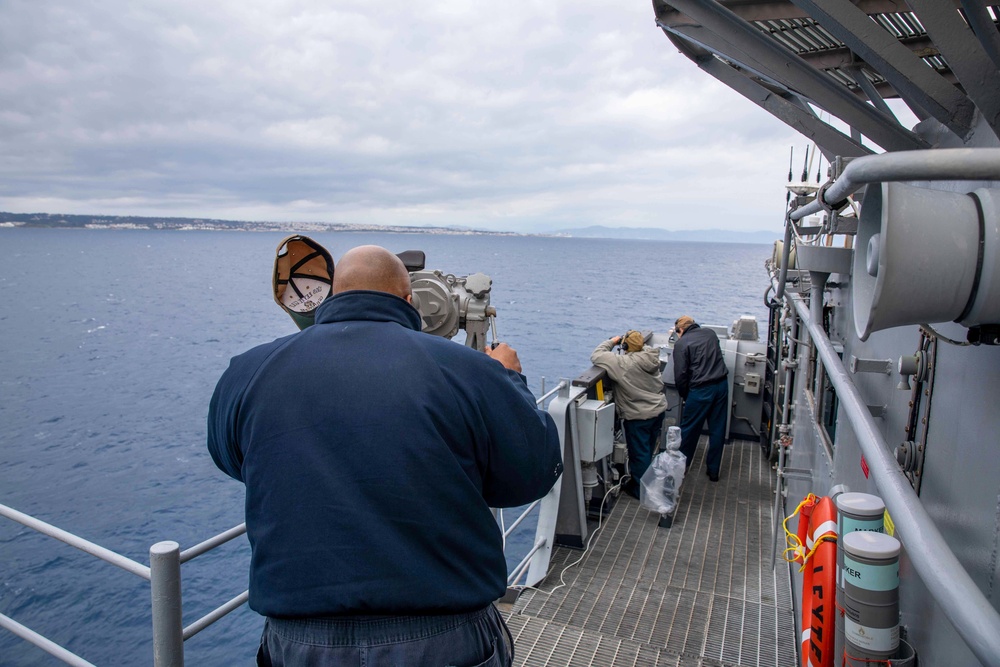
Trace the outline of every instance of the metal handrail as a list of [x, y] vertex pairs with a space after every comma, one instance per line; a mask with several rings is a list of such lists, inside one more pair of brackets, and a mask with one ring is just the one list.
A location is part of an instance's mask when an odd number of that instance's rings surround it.
[[245, 522], [198, 544], [185, 550], [180, 553], [180, 561], [182, 564], [219, 546], [246, 533], [246, 524]]
[[[248, 590], [186, 627], [181, 628], [180, 587], [180, 565], [193, 559], [246, 533], [245, 523], [226, 530], [182, 552], [176, 542], [161, 542], [150, 548], [150, 566], [144, 565], [90, 541], [0, 503], [0, 515], [35, 531], [58, 540], [150, 582], [154, 631], [154, 666], [165, 667], [183, 664], [183, 642], [243, 605], [248, 600]], [[88, 661], [5, 615], [0, 614], [0, 626], [73, 667], [96, 667]]]
[[543, 403], [561, 390], [567, 383], [564, 379], [558, 383], [556, 387], [544, 394], [536, 400], [536, 406], [541, 407]]
[[150, 580], [150, 568], [135, 561], [78, 536], [0, 503], [0, 515], [8, 518], [27, 527], [65, 543], [138, 576], [146, 580]]
[[54, 656], [72, 667], [96, 667], [96, 666], [45, 637], [4, 615], [0, 613], [0, 626]]
[[789, 299], [806, 328], [856, 436], [874, 481], [899, 533], [905, 536], [906, 551], [914, 569], [956, 630], [979, 660], [985, 665], [1000, 667], [1000, 616], [969, 575], [940, 532], [891, 454], [891, 450], [821, 324], [813, 319], [803, 298], [796, 294], [788, 294], [785, 298]]
[[[192, 637], [248, 602], [249, 591], [245, 591], [186, 627], [180, 628], [180, 565], [208, 552], [246, 533], [246, 523], [233, 527], [181, 552], [176, 542], [160, 542], [151, 549], [151, 567], [147, 567], [128, 558], [0, 503], [0, 514], [20, 524], [68, 544], [151, 582], [154, 589], [166, 587], [170, 592], [165, 595], [156, 589], [153, 593], [154, 637], [154, 663], [157, 667], [183, 664], [183, 642]], [[0, 626], [73, 667], [96, 667], [88, 661], [7, 616], [0, 614]], [[527, 506], [504, 534], [507, 538], [542, 501], [537, 500]], [[543, 540], [529, 552], [510, 575], [515, 580], [522, 575], [531, 557], [545, 544]]]
[[527, 517], [529, 513], [537, 507], [541, 503], [541, 499], [538, 499], [527, 506], [523, 512], [519, 516], [504, 532], [504, 539], [510, 536], [515, 528]]
[[532, 548], [508, 577], [508, 585], [510, 585], [517, 581], [525, 572], [534, 554], [547, 544], [547, 541], [544, 537], [536, 541]]
[[[517, 527], [543, 502], [544, 498], [539, 498], [527, 506], [513, 523], [504, 529], [503, 536], [506, 555], [506, 541]], [[508, 576], [508, 585], [520, 578], [523, 574], [532, 557], [546, 542], [543, 537], [541, 544], [536, 544], [533, 548], [512, 571]], [[569, 384], [568, 380], [561, 380], [555, 387], [536, 399], [536, 406], [541, 407], [548, 400]], [[499, 511], [502, 521], [502, 507]], [[542, 384], [544, 392], [544, 378], [542, 378]]]
[[248, 599], [249, 591], [247, 590], [223, 605], [183, 629], [183, 638], [185, 641], [199, 632], [246, 603]]

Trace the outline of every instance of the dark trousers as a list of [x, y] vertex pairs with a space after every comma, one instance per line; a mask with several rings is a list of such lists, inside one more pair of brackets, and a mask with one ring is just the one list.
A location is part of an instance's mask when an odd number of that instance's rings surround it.
[[625, 491], [638, 498], [638, 483], [651, 463], [653, 452], [657, 445], [662, 429], [665, 413], [661, 413], [655, 417], [643, 420], [624, 420], [624, 429], [629, 459], [629, 469], [632, 479], [626, 487]]
[[513, 644], [505, 624], [495, 606], [491, 604], [479, 611], [465, 614], [417, 616], [363, 617], [287, 619], [267, 618], [257, 658], [258, 667], [323, 667], [344, 665], [378, 667], [426, 666], [431, 667], [509, 667], [512, 661]]
[[724, 378], [716, 383], [691, 388], [684, 404], [681, 425], [682, 436], [681, 451], [685, 456], [689, 466], [694, 457], [703, 424], [707, 418], [709, 433], [709, 447], [706, 457], [707, 469], [710, 474], [718, 474], [720, 469], [725, 435], [728, 400], [728, 379]]

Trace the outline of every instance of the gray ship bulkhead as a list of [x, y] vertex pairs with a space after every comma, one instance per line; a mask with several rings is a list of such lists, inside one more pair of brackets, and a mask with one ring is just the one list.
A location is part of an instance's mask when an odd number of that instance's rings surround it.
[[[995, 453], [1000, 417], [994, 398], [1000, 385], [1000, 221], [995, 203], [1000, 192], [1000, 7], [973, 1], [764, 2], [728, 0], [653, 0], [656, 23], [672, 43], [698, 67], [805, 136], [829, 164], [828, 182], [809, 184], [811, 173], [790, 184], [784, 237], [770, 266], [774, 291], [768, 353], [774, 400], [773, 440], [784, 438], [787, 457], [779, 471], [788, 513], [805, 494], [847, 490], [883, 495], [903, 546], [900, 569], [900, 625], [922, 664], [1000, 665], [1000, 619], [995, 587], [1000, 570], [1000, 459]], [[920, 121], [910, 128], [899, 121], [904, 109]]]

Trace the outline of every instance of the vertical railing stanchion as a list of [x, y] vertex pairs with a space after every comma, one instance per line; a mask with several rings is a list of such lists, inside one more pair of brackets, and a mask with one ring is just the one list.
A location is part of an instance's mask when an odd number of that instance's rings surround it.
[[181, 597], [180, 551], [178, 543], [173, 541], [164, 541], [153, 545], [150, 549], [150, 560], [154, 667], [184, 667], [184, 658], [183, 631]]

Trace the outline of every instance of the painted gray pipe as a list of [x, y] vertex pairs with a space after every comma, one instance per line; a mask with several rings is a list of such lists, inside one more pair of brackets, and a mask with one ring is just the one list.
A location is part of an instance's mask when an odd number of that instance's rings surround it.
[[824, 295], [826, 280], [830, 274], [810, 271], [811, 286], [810, 289], [810, 300], [809, 311], [811, 320], [822, 323], [823, 318]]
[[[827, 204], [837, 203], [856, 191], [861, 185], [878, 182], [893, 181], [982, 180], [1000, 180], [1000, 149], [992, 148], [973, 149], [942, 149], [903, 151], [859, 157], [849, 163], [840, 177], [830, 187], [823, 198]], [[786, 220], [779, 281], [774, 294], [779, 300], [783, 297], [789, 260], [792, 231], [791, 224]], [[793, 222], [824, 209], [817, 196], [816, 200], [791, 212], [788, 217]]]
[[811, 320], [808, 308], [801, 296], [788, 295], [803, 322], [807, 324], [813, 343], [827, 370], [828, 376], [841, 402], [841, 406], [855, 432], [873, 478], [897, 528], [897, 533], [903, 536], [907, 554], [917, 573], [958, 633], [981, 662], [992, 667], [1000, 667], [1000, 616], [973, 581], [952, 551], [923, 506], [892, 454], [892, 450], [883, 437], [820, 323]]
[[[880, 182], [903, 181], [965, 181], [1000, 180], [1000, 148], [978, 148], [974, 149], [942, 149], [902, 151], [860, 157], [853, 160], [847, 165], [842, 174], [828, 189], [823, 199], [828, 204], [840, 202], [864, 184]], [[824, 208], [818, 199], [809, 204], [792, 211], [789, 217], [795, 222]]]
[[780, 301], [783, 298], [790, 256], [790, 250], [792, 239], [792, 226], [790, 221], [786, 220], [780, 268], [780, 276], [778, 285], [775, 289], [775, 298]]

